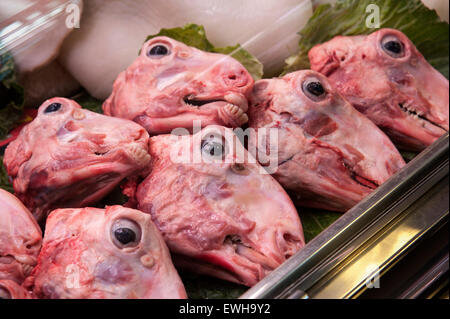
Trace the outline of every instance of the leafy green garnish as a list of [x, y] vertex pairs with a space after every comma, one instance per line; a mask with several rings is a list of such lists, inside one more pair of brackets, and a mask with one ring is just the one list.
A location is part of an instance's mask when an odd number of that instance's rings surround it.
[[446, 77], [449, 78], [449, 24], [441, 21], [435, 11], [429, 9], [419, 0], [338, 0], [334, 6], [327, 4], [319, 6], [300, 33], [299, 52], [287, 59], [283, 74], [297, 70], [309, 68], [308, 52], [313, 46], [327, 41], [338, 35], [349, 36], [363, 34], [369, 34], [377, 30], [366, 26], [366, 20], [369, 14], [365, 11], [369, 4], [376, 4], [380, 9], [380, 28], [392, 28], [397, 29], [406, 34], [428, 61], [432, 65]]
[[245, 292], [248, 288], [244, 286], [211, 277], [196, 274], [188, 272], [180, 272], [180, 276], [185, 286], [187, 294], [190, 299], [236, 299]]
[[342, 213], [328, 211], [309, 208], [299, 207], [298, 208], [299, 215], [302, 223], [305, 239], [307, 243], [329, 226], [341, 216], [342, 216]]
[[203, 26], [194, 24], [188, 24], [183, 27], [179, 27], [167, 29], [162, 28], [158, 34], [148, 36], [145, 41], [158, 36], [166, 36], [178, 41], [185, 43], [187, 45], [209, 52], [220, 53], [230, 55], [238, 61], [245, 67], [255, 80], [261, 79], [263, 74], [263, 65], [252, 55], [238, 44], [234, 46], [229, 46], [221, 48], [217, 48], [207, 39], [205, 30]]
[[[206, 276], [194, 274], [189, 272], [180, 272], [180, 275], [184, 284], [189, 298], [194, 299], [233, 299], [237, 298], [245, 292], [248, 288], [244, 286], [228, 282], [218, 279]], [[302, 223], [306, 242], [311, 240], [340, 217], [342, 213], [333, 212], [322, 210], [300, 207], [298, 209]]]
[[416, 152], [400, 151], [400, 153], [405, 161], [407, 163], [413, 159], [414, 157], [418, 155], [418, 153]]
[[179, 27], [173, 28], [168, 29], [162, 28], [158, 34], [153, 35], [149, 35], [145, 40], [145, 42], [155, 37], [162, 36], [166, 36], [190, 46], [194, 47], [201, 50], [210, 52], [214, 49], [214, 45], [207, 39], [206, 34], [204, 27], [199, 25], [193, 24], [188, 24], [183, 27]]
[[82, 108], [98, 113], [103, 114], [102, 105], [103, 105], [103, 101], [97, 99], [88, 94], [86, 91], [84, 91], [80, 93], [73, 97], [73, 100], [77, 102]]
[[24, 92], [22, 87], [16, 83], [15, 65], [11, 54], [7, 53], [1, 53], [0, 56], [0, 140], [4, 139], [12, 128], [13, 129], [17, 124], [22, 116], [24, 103]]
[[213, 48], [212, 52], [225, 54], [230, 55], [244, 66], [253, 78], [255, 81], [261, 79], [263, 75], [263, 66], [261, 62], [255, 57], [245, 50], [238, 44], [234, 46], [229, 46], [221, 48]]
[[13, 188], [10, 182], [9, 181], [7, 173], [5, 168], [3, 164], [3, 156], [0, 156], [0, 188], [1, 188], [12, 193], [13, 193]]

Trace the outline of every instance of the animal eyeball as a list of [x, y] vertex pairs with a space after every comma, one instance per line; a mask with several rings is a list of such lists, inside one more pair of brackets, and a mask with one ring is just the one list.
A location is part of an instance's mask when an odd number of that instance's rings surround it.
[[45, 113], [50, 113], [58, 111], [61, 107], [62, 106], [61, 103], [53, 103], [48, 106], [47, 107], [44, 112]]
[[205, 155], [206, 157], [219, 159], [223, 159], [225, 156], [225, 149], [224, 142], [221, 137], [215, 136], [213, 135], [208, 138], [202, 140], [201, 147], [202, 155]]
[[11, 299], [11, 295], [8, 290], [2, 287], [0, 287], [0, 299]]
[[113, 224], [111, 231], [111, 235], [113, 243], [119, 248], [133, 247], [137, 246], [140, 242], [141, 238], [141, 229], [139, 225], [133, 221], [126, 219], [117, 219]]
[[382, 39], [381, 44], [382, 47], [384, 51], [385, 52], [390, 56], [395, 58], [399, 58], [404, 56], [405, 55], [404, 48], [404, 44], [396, 37], [392, 35], [387, 35]]
[[306, 95], [311, 99], [314, 101], [318, 101], [323, 99], [326, 95], [326, 91], [323, 86], [321, 82], [317, 79], [313, 78], [312, 79], [308, 79], [303, 82], [302, 89], [305, 94]]
[[159, 44], [152, 46], [148, 52], [147, 56], [154, 58], [160, 58], [163, 56], [171, 54], [170, 53], [170, 51], [165, 45]]

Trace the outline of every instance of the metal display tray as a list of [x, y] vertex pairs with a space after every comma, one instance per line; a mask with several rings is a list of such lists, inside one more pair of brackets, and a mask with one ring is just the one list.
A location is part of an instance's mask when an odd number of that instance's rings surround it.
[[[417, 156], [400, 171], [383, 184], [369, 196], [342, 216], [312, 240], [301, 250], [260, 282], [243, 294], [240, 298], [355, 298], [367, 290], [383, 284], [382, 279], [384, 274], [410, 252], [422, 241], [444, 227], [448, 228], [449, 208], [449, 134], [447, 133]], [[440, 262], [423, 282], [416, 285], [417, 292], [433, 279], [449, 271], [448, 248], [446, 254]], [[405, 298], [414, 297], [414, 290], [410, 292]]]
[[[447, 133], [417, 156], [400, 171], [379, 187], [369, 196], [343, 215], [308, 243], [303, 249], [293, 256], [255, 286], [247, 291], [239, 298], [355, 298], [379, 284], [383, 285], [383, 275], [412, 251], [421, 242], [444, 227], [448, 228], [449, 206], [449, 134]], [[54, 27], [53, 22], [64, 13], [63, 7], [74, 0], [45, 1], [50, 7], [46, 9], [42, 1], [37, 15], [34, 6], [22, 12], [23, 19], [5, 21], [0, 27], [0, 47], [19, 50], [26, 50], [30, 43], [39, 41], [47, 29]], [[441, 262], [436, 264], [432, 271], [413, 287], [405, 297], [414, 297], [426, 283], [448, 271], [448, 250]]]

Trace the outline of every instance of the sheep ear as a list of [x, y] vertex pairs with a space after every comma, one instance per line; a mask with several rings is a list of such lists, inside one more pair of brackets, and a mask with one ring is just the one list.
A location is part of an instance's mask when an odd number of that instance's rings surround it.
[[308, 54], [312, 70], [319, 72], [327, 76], [331, 75], [332, 73], [340, 67], [340, 60], [334, 51], [329, 51], [325, 48], [320, 45], [317, 45], [310, 50]]
[[111, 108], [112, 104], [111, 99], [114, 97], [110, 96], [107, 100], [105, 100], [102, 106], [103, 113], [106, 115], [111, 116]]
[[[3, 160], [5, 166], [7, 170], [8, 175], [14, 178], [18, 175], [21, 168], [32, 156], [32, 152], [27, 143], [23, 143], [20, 136], [25, 136], [27, 133], [27, 127], [24, 127], [19, 135], [17, 139], [11, 142], [6, 149]], [[28, 186], [28, 184], [24, 185], [17, 183], [14, 184], [15, 191], [20, 192], [24, 192]]]
[[126, 71], [122, 71], [118, 76], [114, 82], [113, 85], [113, 89], [110, 95], [105, 101], [102, 106], [103, 113], [106, 115], [111, 116], [116, 116], [114, 108], [114, 100], [116, 96], [114, 95], [118, 92], [121, 92], [121, 88], [125, 85], [126, 79]]

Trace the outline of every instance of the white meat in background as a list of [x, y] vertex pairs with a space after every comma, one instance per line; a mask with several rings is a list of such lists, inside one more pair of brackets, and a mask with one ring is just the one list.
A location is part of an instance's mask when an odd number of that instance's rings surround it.
[[[444, 21], [449, 22], [449, 0], [422, 0], [422, 1], [428, 8], [436, 10], [436, 11], [440, 18]], [[312, 0], [312, 1], [314, 8], [318, 6], [319, 5], [328, 3], [333, 4], [337, 1], [335, 0]]]
[[111, 93], [113, 81], [119, 73], [128, 67], [137, 56], [139, 49], [148, 35], [158, 33], [160, 29], [182, 26], [187, 23], [201, 24], [205, 27], [208, 39], [217, 47], [239, 43], [261, 60], [265, 67], [265, 75], [273, 75], [284, 66], [284, 59], [297, 51], [299, 37], [297, 33], [306, 23], [312, 13], [311, 0], [212, 0], [208, 1], [200, 0], [183, 1], [179, 0], [124, 1], [120, 0], [91, 0], [85, 2], [80, 27], [72, 33], [64, 43], [59, 61], [95, 98], [104, 99]]
[[449, 1], [447, 0], [422, 0], [422, 1], [425, 5], [431, 9], [435, 9], [438, 14], [440, 18], [448, 23], [449, 21]]
[[59, 54], [60, 48], [64, 40], [73, 29], [66, 27], [66, 10], [67, 4], [72, 3], [76, 4], [82, 13], [82, 0], [41, 0], [37, 1], [27, 0], [0, 0], [0, 48], [4, 48], [13, 55], [17, 73], [18, 82], [24, 87], [25, 97], [25, 107], [39, 106], [45, 99], [56, 96], [69, 96], [77, 92], [80, 88], [78, 82], [55, 60]]
[[[180, 0], [142, 0], [138, 1], [124, 0], [89, 0], [84, 3], [80, 29], [75, 29], [64, 42], [59, 59], [48, 64], [57, 53], [58, 41], [72, 30], [61, 33], [63, 20], [57, 22], [62, 26], [55, 29], [55, 34], [46, 30], [39, 32], [40, 50], [22, 50], [34, 53], [27, 60], [15, 53], [20, 73], [18, 78], [27, 89], [26, 104], [39, 104], [51, 94], [63, 96], [73, 94], [79, 87], [78, 81], [96, 98], [105, 99], [111, 92], [113, 82], [119, 73], [128, 67], [137, 56], [138, 51], [147, 35], [156, 33], [163, 27], [168, 28], [182, 26], [187, 23], [197, 23], [205, 26], [208, 38], [217, 47], [239, 43], [264, 63], [266, 77], [275, 76], [283, 66], [285, 58], [297, 52], [299, 36], [297, 32], [303, 28], [312, 13], [312, 7], [325, 3], [334, 3], [335, 0], [201, 0], [184, 1]], [[31, 0], [0, 0], [0, 23], [30, 6]], [[449, 0], [421, 0], [429, 7], [436, 10], [443, 20], [449, 22]], [[50, 0], [42, 0], [38, 3], [50, 3]], [[34, 41], [26, 46], [36, 46]]]

